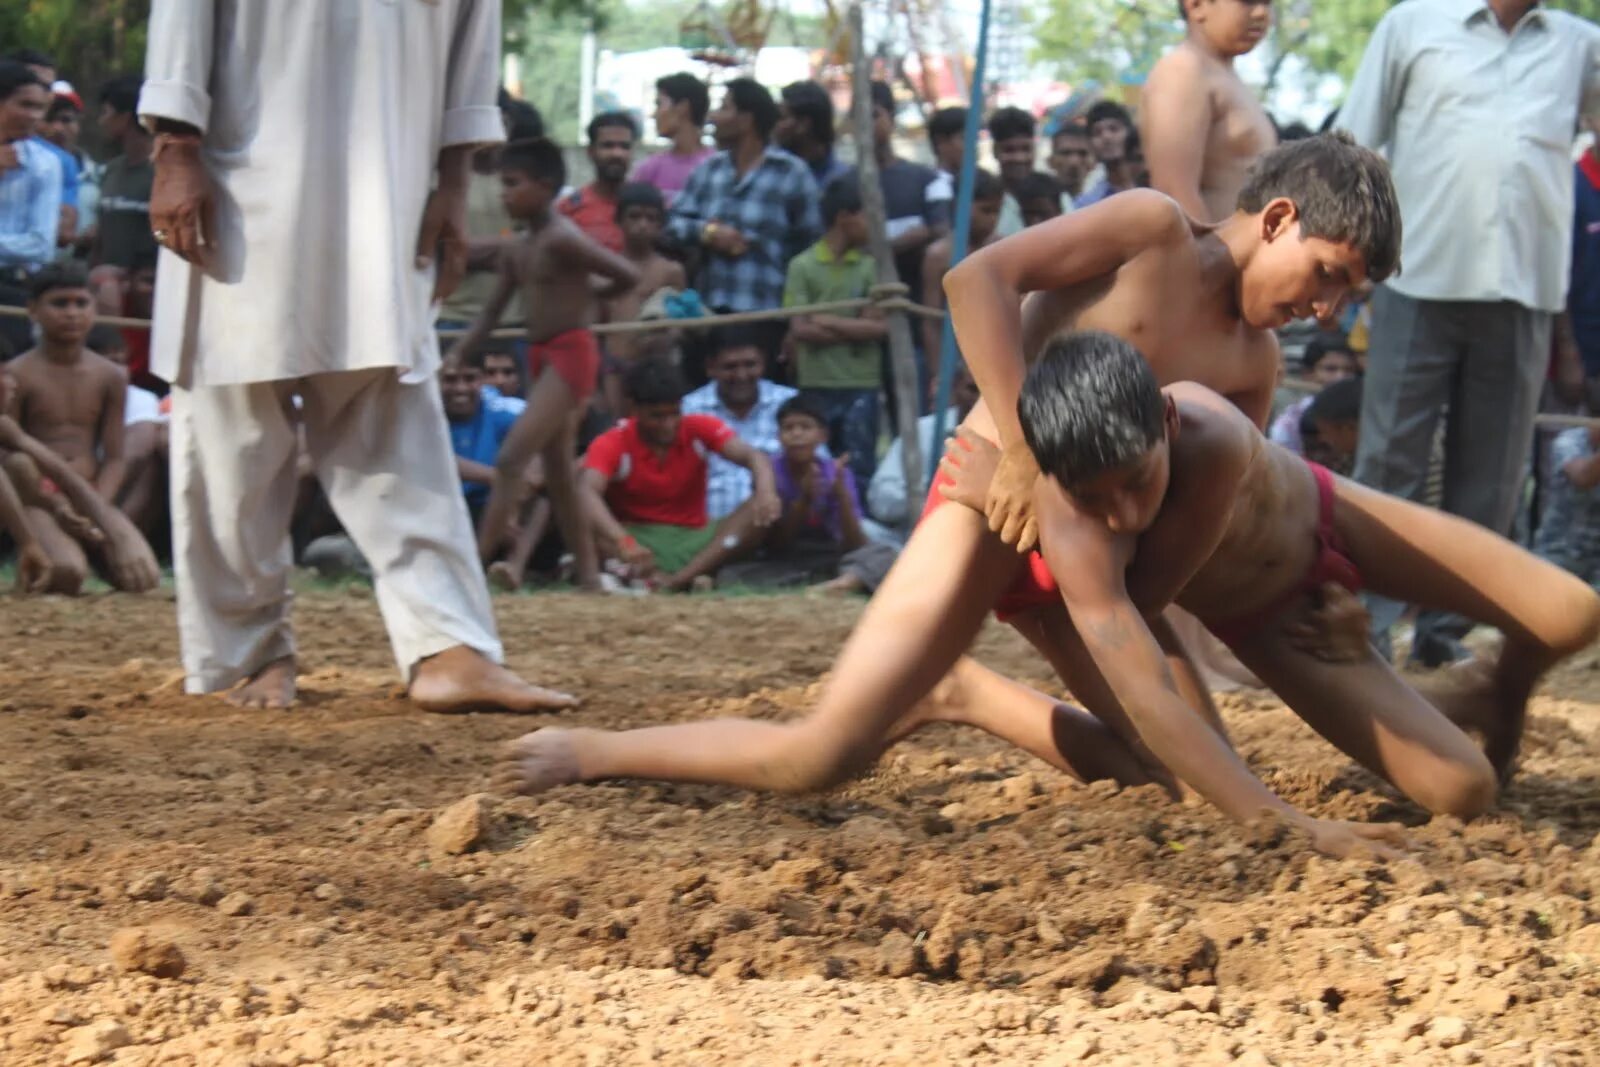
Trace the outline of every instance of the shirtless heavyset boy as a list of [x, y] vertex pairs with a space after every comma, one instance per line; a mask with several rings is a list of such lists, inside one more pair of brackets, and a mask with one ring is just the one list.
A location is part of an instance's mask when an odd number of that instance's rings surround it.
[[1142, 93], [1140, 133], [1153, 187], [1173, 197], [1190, 216], [1202, 222], [1228, 217], [1255, 161], [1278, 141], [1276, 131], [1254, 92], [1243, 83], [1233, 68], [1234, 59], [1251, 51], [1269, 31], [1272, 17], [1271, 0], [1178, 0], [1187, 27], [1186, 38], [1154, 65]]
[[[591, 327], [598, 299], [619, 294], [639, 284], [638, 272], [629, 261], [594, 242], [551, 206], [566, 177], [560, 149], [541, 138], [508, 144], [501, 155], [503, 198], [508, 215], [526, 225], [527, 235], [505, 246], [497, 288], [458, 348], [464, 354], [482, 342], [497, 323], [513, 293], [520, 289], [528, 314], [530, 387], [527, 406], [502, 446], [479, 532], [480, 556], [489, 563], [503, 541], [518, 500], [517, 487], [534, 455], [542, 455], [550, 500], [564, 540], [575, 557], [578, 584], [586, 588], [599, 588], [598, 566], [585, 515], [578, 502], [574, 470], [578, 426], [599, 379], [600, 351]], [[602, 276], [611, 283], [606, 291], [596, 294], [592, 275]]]
[[[1015, 414], [1028, 354], [1038, 351], [1047, 337], [1074, 324], [1109, 331], [1140, 344], [1158, 380], [1200, 379], [1263, 424], [1279, 364], [1272, 329], [1300, 314], [1332, 315], [1354, 286], [1392, 271], [1400, 241], [1394, 195], [1383, 161], [1344, 138], [1321, 137], [1288, 145], [1264, 159], [1240, 198], [1240, 211], [1218, 227], [1193, 227], [1178, 206], [1159, 194], [1134, 190], [980, 250], [949, 273], [945, 286], [963, 352], [993, 415], [981, 401], [964, 424], [1003, 446], [991, 493], [990, 519], [962, 507], [937, 507], [925, 516], [841, 653], [814, 714], [794, 725], [724, 720], [626, 732], [548, 731], [529, 735], [510, 745], [498, 773], [503, 787], [532, 791], [563, 782], [610, 777], [672, 778], [791, 790], [819, 788], [841, 780], [873, 760], [887, 741], [936, 713], [996, 732], [1079, 777], [1147, 781], [1166, 773], [1096, 717], [1059, 705], [1046, 720], [1012, 717], [1002, 709], [1032, 691], [967, 662], [952, 678], [957, 701], [922, 702], [966, 650], [998, 596], [1031, 565], [990, 532], [991, 523], [1025, 547], [1032, 543], [1031, 498], [1038, 474]], [[1070, 680], [1082, 672], [1071, 624], [1059, 600], [1027, 607], [1009, 619]], [[1173, 661], [1191, 704], [1214, 717], [1182, 661], [1181, 649], [1158, 622], [1151, 627]], [[1355, 831], [1318, 821], [1316, 841], [1332, 851], [1353, 846]]]

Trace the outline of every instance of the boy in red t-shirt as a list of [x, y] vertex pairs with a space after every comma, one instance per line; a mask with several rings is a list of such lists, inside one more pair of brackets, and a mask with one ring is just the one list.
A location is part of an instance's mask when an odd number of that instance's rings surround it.
[[[681, 413], [683, 382], [676, 368], [665, 359], [647, 358], [630, 366], [623, 382], [633, 415], [594, 440], [583, 459], [580, 492], [602, 551], [629, 563], [638, 578], [659, 575], [659, 588], [680, 592], [763, 541], [762, 530], [776, 520], [780, 511], [770, 461], [714, 416]], [[712, 451], [751, 471], [755, 485], [752, 498], [713, 527], [708, 524], [706, 505], [707, 457]]]

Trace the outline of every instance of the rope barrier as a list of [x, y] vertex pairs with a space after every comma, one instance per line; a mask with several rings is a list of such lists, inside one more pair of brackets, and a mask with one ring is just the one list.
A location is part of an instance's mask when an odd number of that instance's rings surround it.
[[[1600, 427], [1600, 417], [1557, 413], [1539, 413], [1535, 415], [1534, 424], [1536, 428], [1551, 429], [1563, 429], [1576, 427], [1591, 428]], [[1317, 393], [1323, 388], [1322, 384], [1308, 379], [1300, 378], [1285, 378], [1279, 383], [1282, 387], [1303, 393]]]

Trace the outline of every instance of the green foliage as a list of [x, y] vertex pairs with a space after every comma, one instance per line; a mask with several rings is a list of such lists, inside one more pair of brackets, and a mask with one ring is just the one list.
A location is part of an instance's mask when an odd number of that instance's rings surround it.
[[0, 5], [0, 41], [6, 42], [6, 48], [26, 47], [45, 52], [56, 60], [61, 76], [73, 81], [76, 88], [88, 98], [103, 81], [120, 74], [139, 71], [143, 64], [150, 0], [5, 0]]

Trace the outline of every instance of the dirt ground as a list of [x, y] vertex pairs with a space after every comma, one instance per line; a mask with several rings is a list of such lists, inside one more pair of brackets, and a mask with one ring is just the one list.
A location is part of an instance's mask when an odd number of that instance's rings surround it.
[[[481, 847], [451, 856], [428, 833], [440, 813], [483, 789], [494, 743], [546, 722], [501, 715], [430, 717], [401, 702], [372, 599], [319, 592], [297, 602], [308, 673], [304, 705], [291, 713], [244, 713], [180, 693], [170, 598], [4, 601], [0, 630], [0, 1063], [186, 1065], [1095, 1063], [1161, 1064], [1600, 1063], [1600, 787], [1596, 775], [1600, 682], [1593, 653], [1555, 677], [1535, 705], [1523, 768], [1499, 812], [1470, 826], [1426, 819], [1263, 696], [1226, 697], [1227, 723], [1248, 759], [1278, 792], [1317, 814], [1398, 820], [1412, 826], [1413, 858], [1391, 865], [1319, 860], [1288, 840], [1248, 836], [1209, 811], [1172, 806], [1150, 791], [1078, 786], [988, 737], [943, 726], [922, 733], [848, 790], [810, 798], [757, 797], [717, 788], [623, 784], [565, 788], [541, 798], [471, 801], [451, 815], [481, 819]], [[804, 710], [860, 607], [787, 598], [607, 600], [544, 595], [496, 601], [513, 667], [588, 698], [572, 721], [617, 727], [723, 714], [789, 715]], [[979, 656], [999, 669], [1042, 683], [1042, 666], [1010, 632], [990, 626]], [[115, 933], [143, 928], [146, 944], [109, 950]]]

